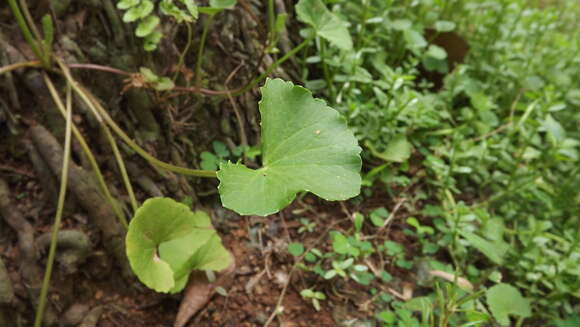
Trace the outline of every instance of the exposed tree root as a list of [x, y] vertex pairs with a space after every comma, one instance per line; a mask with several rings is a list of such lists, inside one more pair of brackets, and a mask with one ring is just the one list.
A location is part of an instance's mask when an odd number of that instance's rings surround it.
[[[58, 242], [57, 240], [58, 249], [56, 261], [62, 266], [66, 274], [71, 274], [76, 272], [80, 264], [84, 263], [91, 250], [91, 244], [87, 235], [83, 232], [79, 230], [61, 230], [58, 234]], [[48, 249], [51, 239], [51, 233], [47, 232], [37, 238], [36, 245], [37, 249], [42, 251]]]
[[[122, 272], [123, 276], [127, 278], [133, 275], [132, 274], [125, 255], [124, 238], [125, 231], [123, 227], [117, 219], [112, 210], [99, 191], [89, 173], [84, 170], [75, 164], [71, 162], [69, 174], [69, 188], [76, 197], [79, 203], [89, 215], [90, 221], [96, 225], [102, 233], [102, 240], [107, 251], [113, 255]], [[59, 178], [61, 177], [62, 155], [62, 148], [50, 132], [43, 127], [39, 125], [30, 129], [30, 134], [34, 144], [37, 149], [54, 174]]]
[[37, 174], [36, 175], [42, 187], [43, 191], [44, 202], [53, 203], [57, 203], [58, 190], [56, 182], [54, 176], [49, 168], [41, 157], [37, 150], [29, 141], [25, 145], [28, 151], [28, 155], [33, 166]]
[[3, 261], [0, 256], [0, 306], [10, 304], [14, 301], [14, 292], [11, 281]]
[[0, 256], [0, 326], [6, 327], [10, 326], [9, 321], [13, 320], [9, 307], [13, 304], [15, 296], [13, 287], [4, 263]]
[[[0, 213], [8, 225], [17, 232], [18, 238], [18, 244], [20, 251], [20, 271], [23, 280], [28, 289], [31, 302], [36, 306], [38, 297], [40, 293], [41, 285], [43, 277], [43, 272], [37, 264], [37, 257], [34, 245], [34, 231], [31, 225], [26, 221], [24, 217], [10, 200], [10, 192], [7, 184], [4, 180], [0, 179]], [[45, 314], [45, 325], [50, 326], [54, 325], [58, 319], [50, 303], [47, 303]]]

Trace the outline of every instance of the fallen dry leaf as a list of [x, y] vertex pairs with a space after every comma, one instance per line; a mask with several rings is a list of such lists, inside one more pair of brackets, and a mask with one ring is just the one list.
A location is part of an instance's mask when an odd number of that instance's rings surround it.
[[205, 272], [201, 271], [196, 271], [191, 274], [187, 285], [184, 292], [184, 296], [182, 300], [174, 323], [174, 327], [184, 327], [190, 319], [202, 308], [207, 304], [213, 295], [217, 287], [224, 287], [232, 282], [235, 269], [235, 261], [232, 255], [232, 264], [220, 272], [218, 278], [213, 282], [209, 281]]

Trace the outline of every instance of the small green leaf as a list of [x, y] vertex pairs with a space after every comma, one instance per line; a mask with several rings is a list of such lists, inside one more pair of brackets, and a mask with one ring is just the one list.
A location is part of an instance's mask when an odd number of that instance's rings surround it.
[[144, 80], [148, 83], [154, 83], [158, 81], [159, 79], [159, 77], [150, 69], [146, 67], [140, 67], [140, 72], [143, 76]]
[[131, 267], [141, 282], [147, 286], [159, 292], [178, 292], [184, 287], [190, 272], [195, 269], [204, 270], [221, 270], [227, 267], [231, 261], [231, 257], [228, 251], [222, 246], [220, 238], [211, 227], [211, 222], [208, 215], [199, 211], [194, 213], [186, 206], [168, 198], [153, 198], [146, 201], [136, 212], [129, 226], [125, 242], [127, 255]]
[[337, 275], [337, 272], [334, 270], [330, 270], [326, 272], [323, 277], [328, 280], [329, 279], [331, 279]]
[[201, 160], [200, 165], [200, 167], [204, 170], [213, 170], [213, 171], [217, 170], [220, 161], [221, 160], [212, 153], [204, 151], [200, 155]]
[[152, 86], [158, 91], [165, 91], [173, 89], [175, 86], [173, 82], [170, 78], [166, 77], [162, 77]]
[[428, 43], [425, 39], [422, 34], [414, 30], [408, 29], [404, 31], [404, 37], [409, 48], [422, 48], [426, 47]]
[[427, 51], [427, 55], [433, 58], [438, 60], [442, 60], [447, 58], [447, 55], [446, 50], [436, 45], [432, 44], [433, 45], [430, 45]]
[[390, 141], [385, 150], [383, 159], [394, 162], [403, 162], [409, 159], [411, 155], [412, 145], [407, 139], [405, 135], [397, 135]]
[[419, 297], [415, 297], [404, 303], [403, 307], [408, 310], [415, 311], [424, 312], [429, 310], [432, 309], [433, 304], [431, 299], [429, 297], [425, 296], [421, 296]]
[[150, 0], [143, 0], [139, 6], [137, 7], [141, 9], [141, 14], [140, 18], [144, 18], [150, 15], [152, 12], [154, 8], [154, 5], [152, 1]]
[[435, 24], [435, 29], [439, 32], [449, 32], [454, 30], [456, 26], [457, 25], [453, 22], [451, 21], [447, 21], [441, 20], [443, 21], [437, 21]]
[[308, 90], [279, 79], [267, 80], [262, 90], [262, 99], [259, 105], [261, 116], [263, 167], [256, 170], [250, 169], [241, 164], [226, 163], [222, 164], [217, 174], [220, 181], [219, 190], [223, 205], [243, 215], [269, 215], [281, 210], [293, 200], [297, 192], [306, 191], [313, 193], [327, 200], [344, 200], [359, 194], [361, 182], [360, 171], [361, 166], [360, 151], [355, 136], [347, 129], [344, 119], [333, 109], [327, 106], [323, 101], [314, 99]]
[[[192, 22], [195, 17], [190, 16], [191, 12], [186, 11], [182, 9], [172, 2], [174, 0], [162, 0], [159, 4], [159, 8], [162, 13], [175, 19], [178, 23], [187, 22]], [[191, 10], [195, 11], [200, 9], [195, 6], [195, 10], [192, 6]], [[188, 4], [186, 1], [186, 8]]]
[[355, 231], [357, 232], [357, 233], [361, 231], [364, 221], [364, 215], [363, 215], [360, 213], [357, 212], [353, 215]]
[[299, 243], [290, 243], [288, 246], [288, 252], [292, 255], [296, 257], [297, 257], [303, 254], [304, 250], [304, 248], [303, 244]]
[[382, 227], [385, 221], [388, 217], [389, 215], [388, 211], [384, 208], [383, 207], [379, 207], [371, 212], [369, 216], [369, 218], [373, 224], [377, 227]]
[[398, 243], [388, 240], [384, 242], [384, 246], [388, 255], [395, 256], [400, 254], [403, 253], [404, 249], [402, 245]]
[[321, 0], [300, 0], [295, 7], [298, 18], [301, 21], [312, 26], [318, 35], [328, 41], [333, 45], [345, 50], [348, 50], [352, 48], [352, 39], [344, 22], [338, 17], [329, 11]]
[[47, 14], [43, 16], [41, 21], [42, 23], [42, 27], [44, 39], [43, 40], [44, 45], [48, 51], [52, 51], [52, 46], [54, 39], [54, 28], [53, 21], [51, 16]]
[[305, 298], [314, 298], [314, 291], [313, 291], [310, 289], [305, 289], [300, 292], [300, 295]]
[[388, 324], [393, 324], [395, 323], [397, 318], [395, 313], [394, 313], [391, 311], [383, 311], [378, 314], [378, 317], [383, 323]]
[[150, 15], [154, 8], [154, 4], [149, 0], [143, 0], [140, 4], [131, 8], [124, 14], [123, 19], [125, 23], [133, 22], [139, 19], [147, 17]]
[[152, 33], [158, 25], [159, 25], [160, 21], [159, 17], [152, 15], [153, 16], [149, 16], [140, 22], [136, 30], [136, 36], [140, 37], [144, 37]]
[[220, 12], [224, 10], [223, 9], [208, 7], [198, 7], [199, 14], [200, 13], [205, 14], [211, 16], [215, 15]]
[[487, 302], [494, 317], [501, 325], [506, 326], [510, 324], [509, 315], [513, 315], [521, 317], [531, 317], [531, 312], [529, 300], [523, 297], [520, 293], [518, 289], [508, 284], [503, 284], [503, 283], [494, 286], [488, 290], [486, 294]]
[[195, 3], [193, 0], [182, 0], [186, 7], [189, 13], [193, 19], [197, 19], [199, 14], [197, 5]]
[[230, 156], [230, 153], [226, 145], [223, 143], [219, 141], [213, 141], [212, 144], [214, 151], [218, 156], [222, 158], [226, 158]]
[[145, 37], [144, 42], [144, 49], [147, 51], [154, 51], [157, 47], [157, 45], [160, 41], [163, 36], [163, 35], [160, 31], [156, 30], [150, 34]]
[[210, 0], [209, 5], [210, 3], [210, 7], [218, 9], [230, 9], [234, 7], [236, 5], [237, 1], [238, 0]]
[[474, 247], [481, 252], [493, 262], [501, 266], [503, 259], [509, 248], [507, 244], [502, 241], [498, 241], [492, 242], [485, 239], [473, 233], [466, 231], [460, 231], [461, 235]]
[[414, 217], [410, 217], [406, 220], [407, 224], [408, 224], [416, 228], [417, 232], [421, 235], [423, 234], [427, 234], [432, 235], [434, 232], [433, 228], [432, 228], [428, 226], [422, 226], [418, 220]]
[[125, 12], [125, 13], [122, 18], [123, 22], [128, 23], [133, 22], [137, 20], [141, 17], [141, 11], [139, 7], [134, 7]]
[[387, 283], [391, 281], [392, 281], [393, 278], [391, 274], [385, 271], [381, 271], [380, 276], [380, 277], [382, 281]]
[[394, 20], [391, 24], [392, 28], [396, 30], [403, 31], [408, 29], [411, 28], [412, 24], [412, 23], [410, 20], [406, 19], [396, 19], [398, 20]]
[[277, 34], [282, 32], [285, 28], [288, 15], [284, 13], [285, 14], [280, 14], [276, 16], [276, 20], [274, 26], [274, 32], [277, 33]]
[[333, 234], [333, 244], [332, 242], [333, 249], [336, 253], [341, 254], [346, 254], [354, 256], [358, 256], [360, 253], [359, 249], [356, 248], [349, 242], [347, 237], [346, 237], [340, 233], [337, 232]]
[[559, 142], [564, 140], [566, 136], [566, 132], [565, 130], [558, 121], [553, 118], [549, 113], [546, 117], [546, 118], [542, 124], [545, 130], [549, 132], [554, 138], [555, 140]]
[[142, 0], [122, 0], [117, 3], [117, 8], [123, 10], [124, 10], [128, 9], [137, 5]]

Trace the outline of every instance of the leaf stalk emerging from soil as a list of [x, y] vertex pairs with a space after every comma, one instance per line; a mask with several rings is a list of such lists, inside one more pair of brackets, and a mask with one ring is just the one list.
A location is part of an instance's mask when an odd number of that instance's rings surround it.
[[41, 327], [46, 304], [46, 300], [55, 258], [59, 230], [61, 222], [65, 199], [68, 181], [68, 172], [69, 170], [72, 128], [72, 100], [70, 84], [67, 84], [66, 99], [66, 121], [65, 140], [60, 188], [55, 219], [52, 230], [51, 240], [45, 272], [38, 305], [35, 316], [34, 327]]
[[[96, 176], [100, 188], [116, 215], [125, 228], [128, 228], [128, 223], [124, 215], [110, 193], [101, 171], [91, 150], [83, 136], [73, 123], [72, 131], [84, 152]], [[47, 75], [44, 75], [45, 82], [59, 110], [66, 120], [66, 112], [64, 106], [61, 101], [54, 85]]]

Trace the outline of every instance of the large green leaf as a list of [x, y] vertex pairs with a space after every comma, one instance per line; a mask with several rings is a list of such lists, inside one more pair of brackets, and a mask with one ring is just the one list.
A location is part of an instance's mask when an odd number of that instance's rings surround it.
[[508, 284], [501, 283], [490, 288], [486, 293], [487, 302], [494, 317], [501, 325], [506, 326], [510, 324], [509, 315], [515, 315], [521, 317], [527, 317], [531, 316], [530, 301], [523, 297], [516, 288]]
[[250, 169], [241, 164], [228, 163], [222, 164], [217, 175], [220, 180], [219, 189], [223, 205], [241, 214], [267, 215], [277, 212], [289, 204], [294, 198], [297, 192], [308, 191], [328, 200], [344, 200], [359, 194], [361, 181], [360, 172], [361, 165], [360, 150], [355, 137], [347, 128], [344, 120], [337, 111], [327, 106], [323, 101], [314, 99], [308, 90], [279, 79], [269, 80], [262, 89], [262, 99], [259, 105], [261, 116], [263, 167], [256, 170]]
[[329, 11], [321, 0], [300, 0], [298, 4], [295, 6], [298, 19], [303, 22], [312, 26], [319, 36], [326, 39], [332, 44], [342, 49], [348, 50], [352, 48], [352, 39], [344, 22], [338, 17]]
[[188, 207], [169, 198], [154, 198], [146, 201], [137, 211], [130, 224], [126, 239], [126, 249], [130, 264], [139, 279], [147, 286], [159, 292], [178, 292], [184, 287], [190, 272], [195, 269], [202, 270], [221, 270], [227, 267], [231, 261], [230, 253], [222, 246], [220, 238], [212, 228], [210, 219], [206, 213], [200, 211], [192, 212]]

